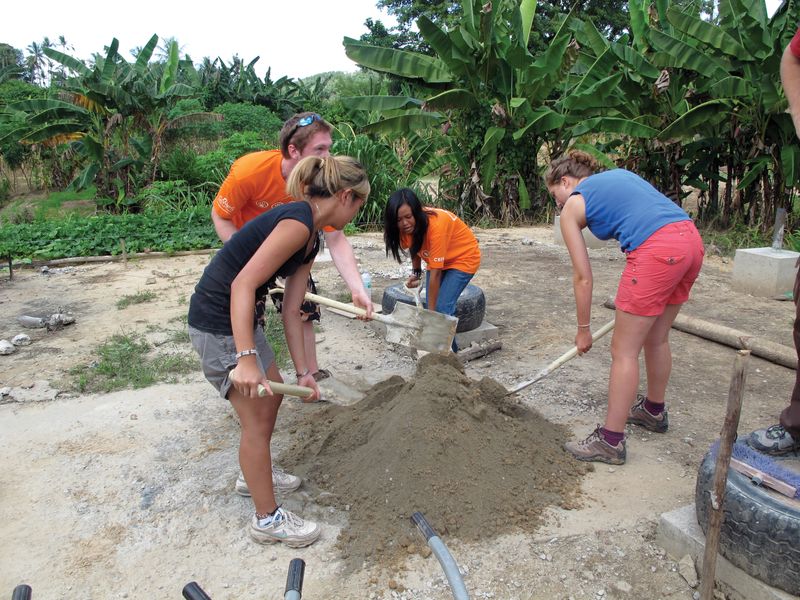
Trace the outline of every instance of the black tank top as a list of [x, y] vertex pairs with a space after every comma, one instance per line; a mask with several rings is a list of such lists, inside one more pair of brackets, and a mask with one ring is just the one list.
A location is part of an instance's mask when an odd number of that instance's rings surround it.
[[[309, 228], [309, 236], [313, 234], [313, 216], [310, 204], [303, 201], [297, 201], [275, 207], [249, 221], [227, 241], [206, 267], [190, 301], [188, 324], [199, 330], [222, 335], [232, 335], [230, 312], [231, 284], [281, 220], [288, 219], [299, 221]], [[275, 273], [263, 273], [265, 283], [256, 290], [255, 300], [262, 298], [267, 292], [267, 282], [275, 276], [286, 277], [293, 275], [299, 267], [312, 261], [320, 248], [318, 234], [312, 250], [305, 256], [306, 244], [279, 267]], [[254, 311], [254, 327], [256, 322]]]

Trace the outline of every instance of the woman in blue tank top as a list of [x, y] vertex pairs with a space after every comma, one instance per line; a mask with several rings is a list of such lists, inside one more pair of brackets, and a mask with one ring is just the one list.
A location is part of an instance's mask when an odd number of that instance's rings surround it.
[[[587, 248], [581, 231], [585, 226], [600, 239], [616, 239], [626, 254], [626, 267], [621, 277], [616, 297], [615, 329], [611, 344], [612, 361], [608, 392], [608, 409], [604, 426], [599, 427], [584, 440], [566, 443], [564, 448], [579, 460], [623, 464], [627, 458], [624, 434], [626, 421], [662, 434], [668, 429], [665, 395], [672, 362], [668, 336], [671, 326], [700, 271], [704, 253], [703, 241], [688, 214], [638, 175], [623, 169], [599, 172], [599, 165], [589, 154], [575, 150], [552, 162], [545, 175], [545, 183], [561, 211], [560, 226], [572, 263], [577, 316], [575, 344], [581, 354], [593, 347], [590, 320], [593, 279]], [[637, 396], [639, 377], [638, 357], [644, 348], [648, 393]]]
[[[282, 397], [269, 388], [268, 380], [283, 382], [272, 352], [256, 319], [256, 300], [264, 297], [268, 283], [276, 275], [286, 278], [282, 315], [287, 343], [299, 385], [311, 388], [314, 392], [306, 401], [319, 399], [319, 388], [309, 370], [300, 311], [311, 267], [319, 247], [319, 231], [327, 225], [340, 230], [354, 217], [369, 195], [370, 187], [364, 168], [351, 157], [306, 157], [295, 166], [287, 183], [287, 191], [292, 197], [305, 199], [279, 206], [252, 219], [230, 238], [207, 266], [191, 297], [188, 321], [190, 338], [199, 355], [205, 377], [233, 407], [241, 424], [239, 460], [244, 482], [256, 509], [249, 528], [249, 535], [259, 543], [281, 542], [291, 547], [307, 546], [319, 538], [319, 525], [302, 519], [276, 504], [272, 476], [270, 443]], [[265, 397], [259, 397], [259, 385], [267, 389]]]

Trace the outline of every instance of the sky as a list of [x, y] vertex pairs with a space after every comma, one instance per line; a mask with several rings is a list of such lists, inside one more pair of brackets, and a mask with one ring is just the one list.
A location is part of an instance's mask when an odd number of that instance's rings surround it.
[[342, 43], [343, 36], [357, 38], [368, 31], [363, 24], [368, 17], [382, 20], [388, 28], [396, 23], [394, 18], [376, 8], [376, 0], [327, 0], [259, 1], [186, 2], [182, 0], [140, 0], [125, 5], [96, 0], [69, 2], [62, 0], [39, 0], [30, 4], [18, 1], [7, 3], [3, 10], [3, 25], [0, 29], [0, 41], [23, 51], [33, 42], [39, 43], [47, 36], [54, 44], [62, 34], [74, 50], [66, 54], [85, 60], [98, 53], [116, 37], [119, 41], [120, 52], [127, 60], [133, 60], [128, 50], [145, 44], [156, 33], [162, 41], [173, 36], [196, 65], [207, 55], [212, 60], [219, 56], [227, 65], [235, 53], [246, 62], [261, 56], [254, 68], [261, 77], [270, 66], [272, 81], [284, 75], [300, 78], [328, 71], [355, 71], [357, 67], [346, 57]]
[[[7, 3], [3, 11], [3, 27], [0, 31], [0, 41], [23, 51], [33, 42], [41, 42], [45, 36], [55, 43], [62, 34], [74, 50], [66, 53], [81, 59], [89, 59], [93, 53], [100, 52], [116, 37], [122, 54], [131, 61], [130, 49], [144, 45], [155, 32], [163, 40], [174, 36], [182, 47], [182, 55], [188, 54], [197, 65], [206, 55], [212, 59], [219, 57], [228, 65], [234, 53], [247, 62], [259, 55], [255, 69], [262, 78], [270, 66], [272, 81], [284, 76], [300, 78], [328, 71], [356, 71], [356, 65], [345, 56], [342, 40], [345, 36], [356, 38], [367, 32], [363, 24], [368, 17], [381, 20], [389, 27], [395, 24], [394, 18], [377, 9], [375, 0], [304, 0], [282, 1], [270, 0], [214, 3], [179, 0], [142, 0], [112, 9], [108, 1], [86, 0], [72, 3], [61, 0], [37, 0], [32, 6], [20, 1]], [[771, 15], [782, 0], [766, 0]]]

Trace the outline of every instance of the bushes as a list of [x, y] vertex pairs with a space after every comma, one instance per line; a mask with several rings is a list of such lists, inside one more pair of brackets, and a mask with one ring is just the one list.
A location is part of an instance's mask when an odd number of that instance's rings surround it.
[[236, 103], [225, 103], [216, 107], [213, 111], [223, 115], [222, 129], [225, 136], [229, 136], [234, 133], [241, 132], [257, 132], [264, 144], [270, 147], [276, 147], [278, 143], [278, 135], [284, 121], [264, 106]]

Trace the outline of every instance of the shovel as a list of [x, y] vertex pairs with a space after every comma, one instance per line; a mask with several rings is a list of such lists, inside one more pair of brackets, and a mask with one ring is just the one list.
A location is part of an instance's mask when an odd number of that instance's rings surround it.
[[[416, 348], [428, 352], [441, 353], [450, 351], [456, 331], [458, 318], [397, 302], [391, 314], [373, 313], [372, 318], [387, 325], [386, 340], [390, 342]], [[326, 306], [344, 311], [359, 316], [366, 316], [365, 309], [307, 292], [304, 299]], [[283, 293], [282, 289], [272, 289], [269, 294]]]
[[[304, 399], [310, 396], [314, 392], [311, 388], [279, 382], [269, 381], [270, 387], [273, 393], [299, 397], [299, 398]], [[263, 385], [258, 385], [258, 393], [260, 397], [267, 396], [266, 389]], [[236, 380], [236, 367], [230, 372], [229, 376], [232, 382]]]
[[[574, 347], [565, 353], [539, 372], [530, 380], [519, 383], [507, 392], [506, 396], [516, 393], [524, 389], [537, 382], [562, 365], [578, 355], [578, 347]], [[615, 322], [612, 320], [594, 333], [592, 337], [592, 342], [594, 343], [614, 328]]]

